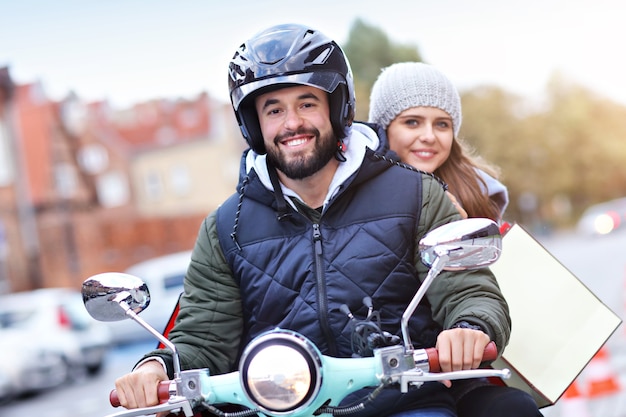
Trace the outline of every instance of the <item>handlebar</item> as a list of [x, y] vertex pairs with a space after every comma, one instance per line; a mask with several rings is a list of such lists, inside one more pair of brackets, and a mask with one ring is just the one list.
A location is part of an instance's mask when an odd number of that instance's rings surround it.
[[[428, 372], [437, 373], [441, 371], [438, 352], [435, 348], [427, 348], [422, 350], [428, 358]], [[158, 399], [161, 404], [166, 402], [170, 399], [173, 381], [162, 381], [158, 384], [157, 391]], [[483, 355], [483, 362], [496, 360], [497, 356], [497, 348], [494, 342], [492, 340], [485, 348]], [[118, 407], [121, 405], [116, 391], [114, 388], [110, 393], [109, 398], [110, 404], [114, 407]]]

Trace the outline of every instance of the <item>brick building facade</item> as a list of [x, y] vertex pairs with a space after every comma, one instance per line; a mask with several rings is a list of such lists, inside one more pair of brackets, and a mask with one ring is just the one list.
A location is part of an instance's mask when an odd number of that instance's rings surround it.
[[192, 248], [201, 220], [234, 190], [240, 154], [246, 144], [240, 136], [229, 105], [213, 101], [205, 92], [191, 99], [157, 100], [138, 104], [129, 109], [113, 110], [105, 102], [87, 103], [72, 95], [59, 102], [49, 101], [39, 83], [15, 86], [6, 67], [0, 70], [0, 293], [56, 286], [80, 287], [85, 278], [99, 272], [123, 270], [134, 263], [156, 256]]

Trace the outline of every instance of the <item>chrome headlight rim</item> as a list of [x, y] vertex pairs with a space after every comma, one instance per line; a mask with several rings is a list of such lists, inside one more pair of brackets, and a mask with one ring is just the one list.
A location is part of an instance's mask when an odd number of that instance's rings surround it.
[[[245, 348], [240, 361], [239, 372], [241, 385], [248, 400], [261, 410], [274, 415], [291, 415], [309, 406], [317, 397], [320, 391], [322, 382], [322, 355], [314, 344], [304, 337], [296, 332], [288, 330], [276, 329], [257, 337]], [[283, 346], [288, 347], [299, 353], [306, 363], [310, 374], [310, 383], [307, 391], [300, 401], [285, 408], [277, 409], [267, 406], [262, 399], [257, 398], [249, 384], [248, 371], [251, 362], [256, 358], [259, 353], [273, 346]]]

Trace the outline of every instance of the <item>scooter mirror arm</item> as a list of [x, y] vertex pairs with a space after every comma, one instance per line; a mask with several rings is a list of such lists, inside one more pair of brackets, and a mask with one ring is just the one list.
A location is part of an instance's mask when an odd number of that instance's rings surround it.
[[175, 345], [164, 336], [160, 333], [155, 330], [136, 313], [130, 307], [127, 302], [123, 300], [119, 300], [118, 302], [121, 307], [125, 310], [125, 314], [130, 318], [139, 324], [148, 331], [154, 336], [162, 343], [172, 351], [173, 364], [174, 372], [174, 379], [178, 381], [180, 379], [181, 369], [179, 357]]
[[409, 320], [417, 307], [421, 301], [432, 282], [444, 268], [448, 259], [448, 251], [446, 250], [439, 254], [434, 261], [426, 277], [420, 286], [418, 290], [404, 312], [401, 319], [401, 327], [406, 354], [411, 354], [414, 350], [409, 333]]

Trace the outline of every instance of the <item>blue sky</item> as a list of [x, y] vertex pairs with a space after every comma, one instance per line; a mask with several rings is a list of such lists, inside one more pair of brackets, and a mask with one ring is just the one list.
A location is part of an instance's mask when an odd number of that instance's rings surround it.
[[619, 0], [526, 0], [522, 3], [494, 0], [316, 0], [305, 2], [270, 0], [241, 0], [236, 2], [215, 0], [0, 0], [0, 66], [9, 65], [13, 77], [20, 83], [41, 81], [48, 96], [58, 100], [72, 90], [86, 100], [106, 99], [116, 106], [125, 106], [138, 101], [161, 97], [192, 96], [203, 90], [219, 99], [228, 100], [226, 73], [228, 61], [239, 44], [256, 32], [273, 24], [289, 22], [303, 23], [321, 30], [341, 43], [346, 40], [351, 23], [357, 18], [379, 27], [395, 42], [416, 44], [425, 61], [441, 68], [461, 90], [481, 84], [494, 84], [532, 99], [541, 95], [549, 78], [556, 72], [570, 80], [626, 105], [626, 65], [622, 61], [623, 41], [626, 37], [626, 6]]

